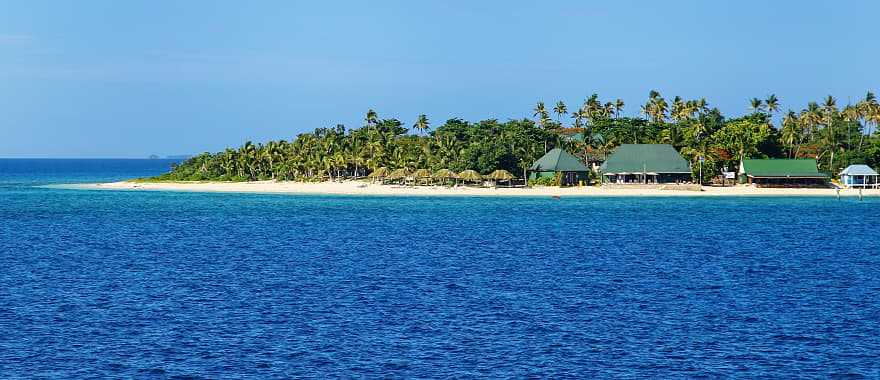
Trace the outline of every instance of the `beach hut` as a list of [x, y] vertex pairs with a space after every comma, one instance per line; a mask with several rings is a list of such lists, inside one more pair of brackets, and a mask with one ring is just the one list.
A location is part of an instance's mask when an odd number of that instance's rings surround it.
[[433, 176], [436, 179], [453, 179], [458, 178], [458, 175], [454, 172], [448, 169], [441, 169], [437, 171], [436, 171]]
[[412, 176], [418, 184], [418, 182], [421, 182], [427, 184], [432, 178], [432, 173], [427, 169], [419, 169], [414, 172]]
[[387, 167], [379, 167], [370, 173], [367, 177], [373, 180], [373, 181], [380, 180], [380, 181], [384, 179], [389, 173], [389, 171]]
[[496, 187], [499, 181], [505, 181], [509, 186], [511, 182], [515, 177], [511, 173], [503, 169], [499, 169], [494, 171], [485, 177], [490, 180], [491, 180]]
[[560, 173], [560, 186], [573, 185], [588, 181], [589, 168], [582, 163], [577, 157], [559, 148], [554, 148], [536, 161], [529, 169], [529, 180], [547, 177], [553, 177]]
[[827, 187], [827, 175], [818, 172], [816, 159], [746, 159], [741, 162], [739, 173], [741, 183], [746, 183], [761, 187]]
[[400, 168], [394, 170], [387, 175], [385, 179], [392, 181], [398, 181], [402, 182], [410, 175], [410, 171], [405, 168]]
[[849, 188], [875, 188], [880, 187], [880, 175], [869, 166], [861, 164], [847, 166], [847, 168], [840, 172], [840, 181], [843, 186]]
[[448, 169], [440, 169], [433, 174], [433, 178], [445, 184], [455, 181], [458, 177], [456, 173]]
[[623, 144], [614, 151], [601, 166], [601, 170], [606, 183], [629, 184], [655, 184], [688, 182], [692, 181], [692, 175], [690, 165], [670, 144]]
[[481, 182], [483, 178], [479, 173], [473, 170], [465, 170], [458, 174], [458, 178], [464, 181], [469, 182]]

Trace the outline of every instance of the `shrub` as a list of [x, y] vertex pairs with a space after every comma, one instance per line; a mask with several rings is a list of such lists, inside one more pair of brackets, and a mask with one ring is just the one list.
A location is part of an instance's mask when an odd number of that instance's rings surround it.
[[529, 186], [558, 186], [559, 182], [558, 175], [553, 177], [541, 177], [534, 179], [530, 179], [528, 182]]

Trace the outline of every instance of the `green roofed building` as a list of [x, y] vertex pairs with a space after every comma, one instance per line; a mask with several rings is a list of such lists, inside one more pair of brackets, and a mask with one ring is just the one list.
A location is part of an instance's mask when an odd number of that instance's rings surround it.
[[741, 164], [739, 172], [741, 182], [751, 184], [760, 187], [827, 187], [827, 175], [818, 172], [816, 160], [812, 159], [744, 159]]
[[614, 151], [601, 166], [603, 177], [607, 183], [630, 184], [645, 184], [674, 183], [689, 182], [693, 179], [689, 163], [669, 144], [623, 144]]
[[535, 179], [545, 177], [553, 177], [559, 172], [561, 176], [561, 181], [560, 185], [564, 186], [577, 184], [582, 181], [584, 182], [588, 181], [588, 174], [590, 170], [575, 156], [559, 148], [554, 148], [536, 161], [529, 169], [530, 172], [529, 179]]

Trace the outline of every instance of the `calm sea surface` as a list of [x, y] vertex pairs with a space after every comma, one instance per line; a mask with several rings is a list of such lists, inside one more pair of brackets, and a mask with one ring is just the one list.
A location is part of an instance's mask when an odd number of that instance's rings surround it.
[[105, 181], [158, 174], [168, 169], [170, 161], [128, 160], [0, 160], [0, 377], [273, 378], [306, 377], [695, 377], [880, 377], [880, 200], [821, 198], [634, 198], [532, 199], [304, 196], [67, 190], [42, 187], [47, 184]]

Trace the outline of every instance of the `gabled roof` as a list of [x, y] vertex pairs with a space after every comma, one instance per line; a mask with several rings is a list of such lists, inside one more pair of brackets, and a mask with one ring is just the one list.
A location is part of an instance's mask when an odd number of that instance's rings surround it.
[[849, 176], [856, 175], [861, 176], [865, 175], [870, 176], [875, 176], [879, 174], [867, 165], [858, 164], [856, 165], [851, 165], [846, 168], [842, 171], [841, 171], [840, 175], [851, 175]]
[[828, 176], [818, 172], [817, 167], [816, 160], [812, 159], [746, 159], [742, 161], [741, 173], [753, 177], [783, 177], [806, 178], [824, 178]]
[[671, 145], [665, 144], [623, 144], [612, 153], [602, 166], [602, 171], [607, 174], [616, 173], [640, 173], [644, 172], [653, 173], [691, 173], [690, 165]]
[[564, 150], [558, 148], [554, 148], [548, 152], [534, 163], [529, 170], [536, 171], [586, 172], [590, 170], [577, 158]]

